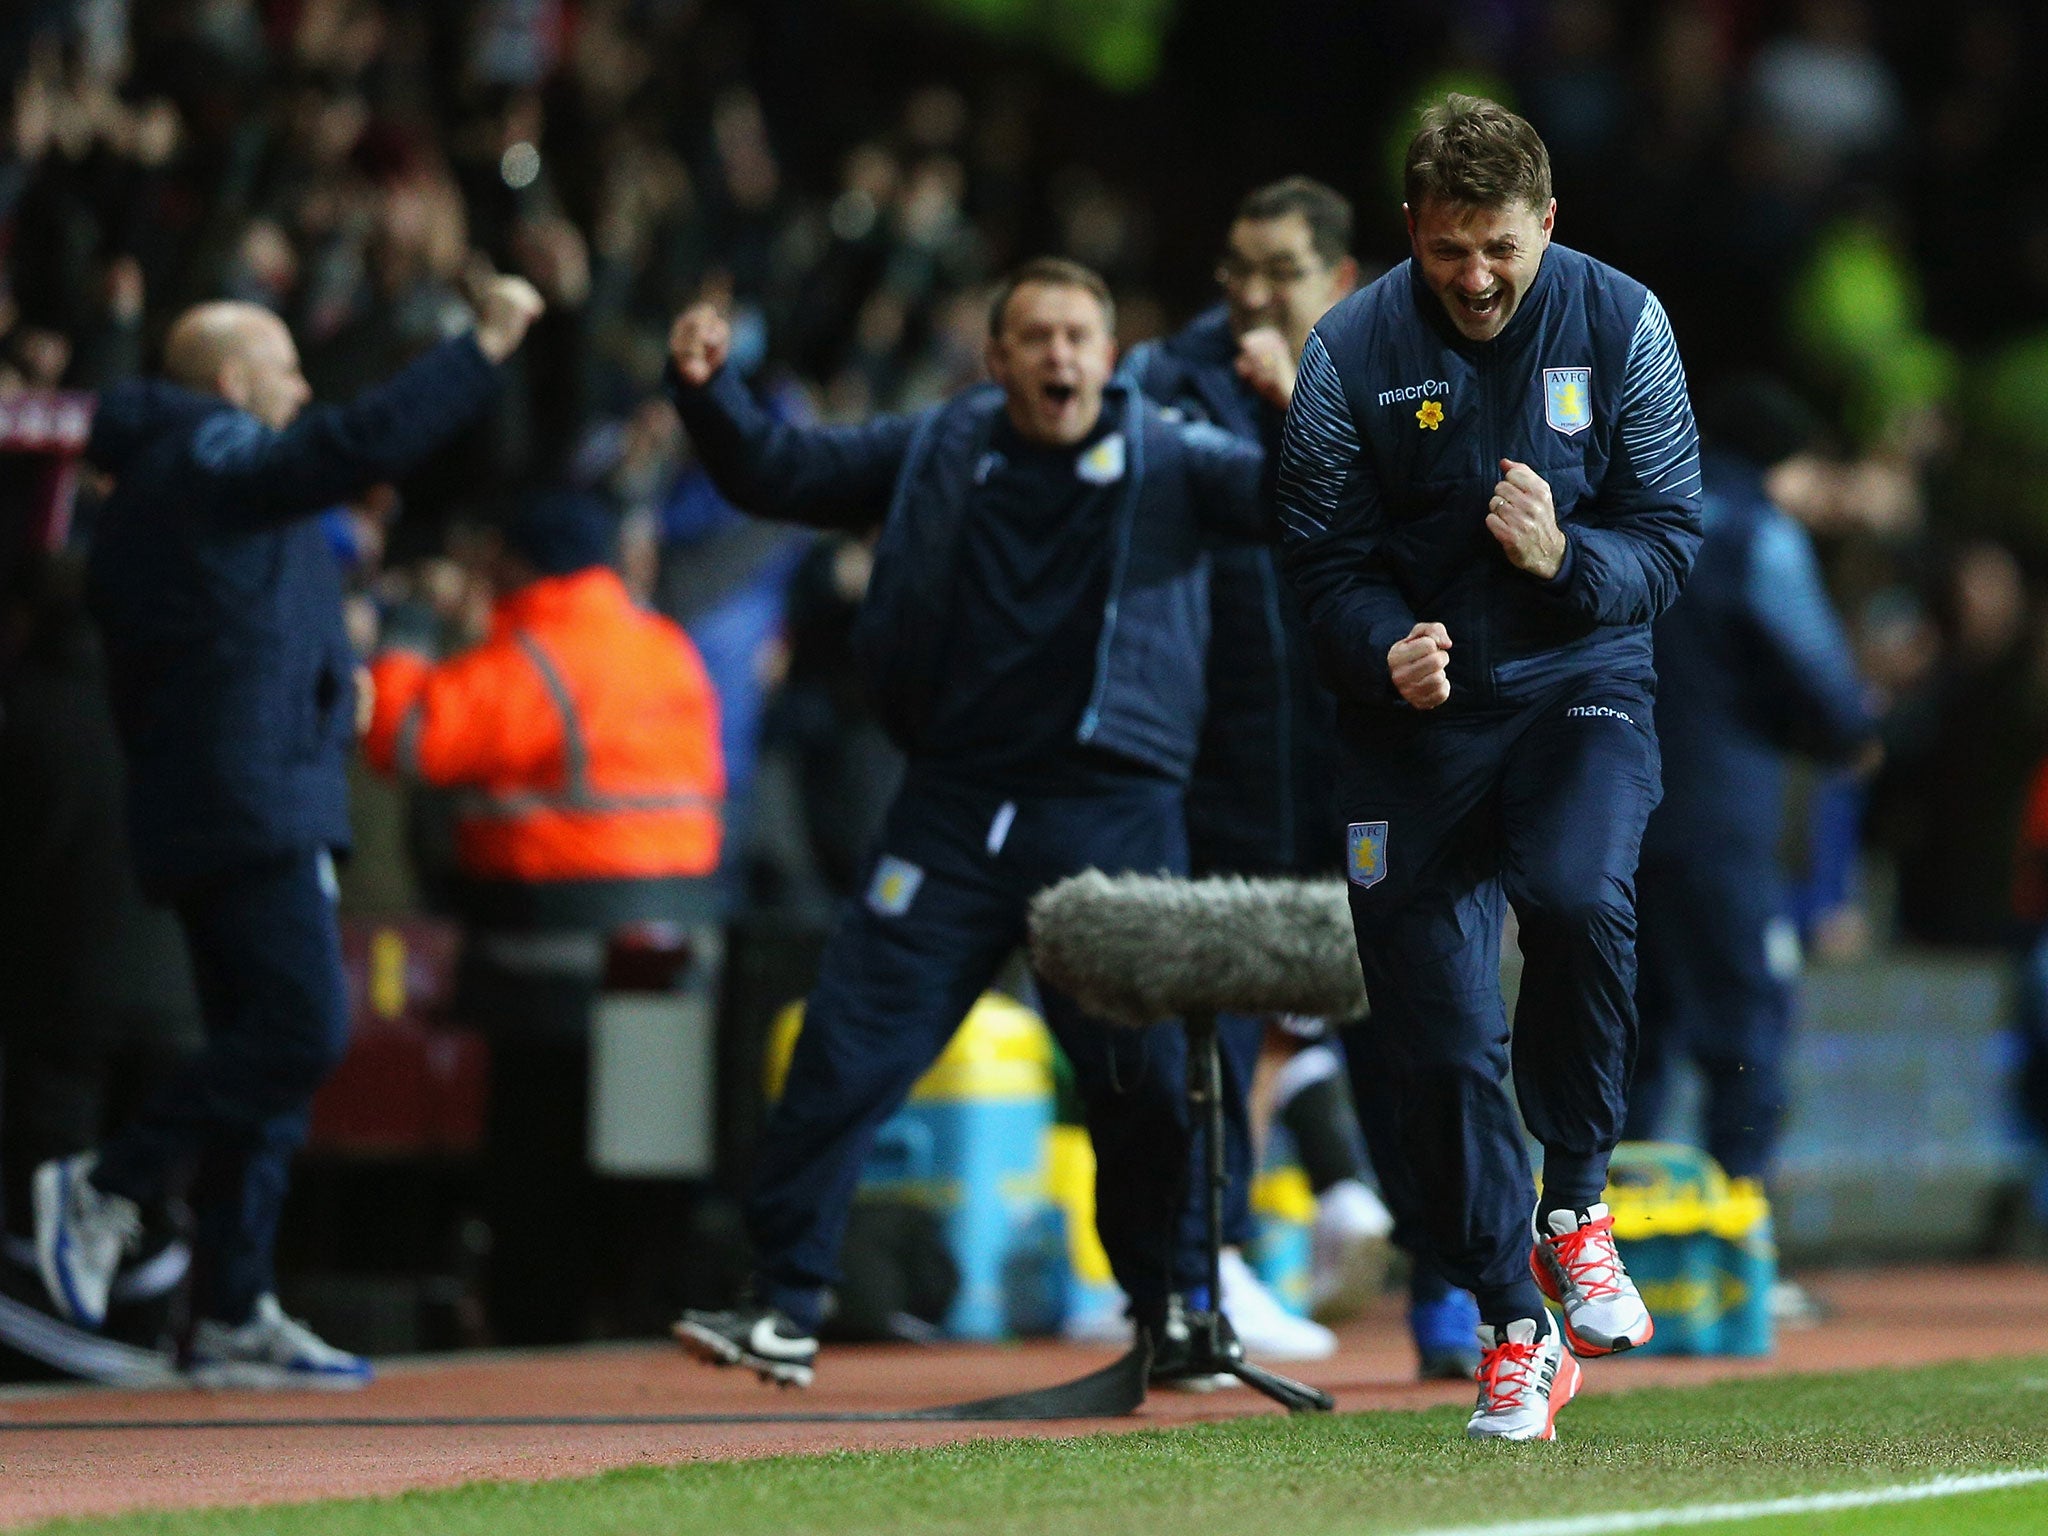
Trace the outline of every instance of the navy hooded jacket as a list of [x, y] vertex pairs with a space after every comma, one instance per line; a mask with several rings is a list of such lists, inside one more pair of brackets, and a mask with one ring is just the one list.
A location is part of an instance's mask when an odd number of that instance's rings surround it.
[[[1260, 544], [1224, 544], [1212, 551], [1210, 580], [1211, 636], [1207, 666], [1207, 713], [1188, 795], [1188, 820], [1196, 872], [1303, 875], [1335, 866], [1338, 856], [1326, 744], [1331, 704], [1311, 674], [1307, 628], [1299, 601], [1282, 576], [1276, 548]], [[1186, 420], [1207, 421], [1265, 450], [1269, 469], [1276, 459], [1283, 413], [1261, 398], [1236, 372], [1238, 345], [1225, 307], [1218, 304], [1172, 335], [1134, 348], [1123, 369], [1152, 400]]]
[[1799, 752], [1825, 762], [1845, 762], [1877, 730], [1845, 631], [1831, 605], [1806, 530], [1768, 500], [1761, 471], [1746, 459], [1710, 452], [1706, 459], [1705, 540], [1684, 594], [1655, 624], [1657, 684], [1655, 720], [1664, 762], [1664, 799], [1645, 832], [1644, 860], [1681, 860], [1688, 869], [1720, 869], [1740, 879], [1777, 871], [1784, 816], [1787, 756]]
[[468, 335], [443, 343], [346, 407], [314, 406], [278, 432], [223, 399], [156, 381], [127, 381], [105, 392], [96, 417], [87, 456], [118, 481], [94, 528], [88, 600], [106, 638], [112, 701], [128, 758], [131, 833], [138, 872], [146, 888], [158, 896], [239, 863], [278, 854], [350, 845], [345, 769], [354, 734], [354, 659], [344, 631], [340, 571], [316, 515], [384, 480], [399, 478], [480, 414], [495, 393], [497, 372]]
[[[1682, 366], [1663, 308], [1644, 286], [1611, 267], [1554, 242], [1502, 334], [1483, 344], [1463, 339], [1409, 260], [1331, 309], [1307, 342], [1283, 439], [1277, 491], [1289, 572], [1304, 600], [1325, 681], [1352, 705], [1403, 707], [1392, 685], [1386, 653], [1419, 622], [1442, 622], [1451, 636], [1449, 710], [1528, 704], [1571, 678], [1593, 675], [1652, 681], [1651, 622], [1677, 597], [1700, 541], [1698, 443]], [[1546, 582], [1512, 566], [1484, 523], [1503, 457], [1525, 463], [1549, 483], [1568, 548], [1557, 576]]]
[[[729, 366], [699, 390], [684, 386], [670, 368], [671, 395], [712, 480], [733, 504], [758, 515], [861, 533], [880, 526], [870, 585], [853, 634], [877, 711], [897, 743], [914, 756], [944, 757], [948, 743], [930, 739], [951, 609], [959, 596], [959, 555], [965, 514], [1004, 399], [1001, 390], [986, 384], [913, 415], [884, 416], [853, 426], [798, 428], [770, 419]], [[1110, 577], [1087, 700], [1074, 739], [1184, 782], [1193, 762], [1204, 708], [1203, 669], [1209, 630], [1207, 550], [1217, 537], [1261, 537], [1258, 489], [1264, 454], [1213, 426], [1169, 421], [1133, 387], [1113, 381], [1102, 404], [1124, 444], [1120, 490], [1112, 520]]]

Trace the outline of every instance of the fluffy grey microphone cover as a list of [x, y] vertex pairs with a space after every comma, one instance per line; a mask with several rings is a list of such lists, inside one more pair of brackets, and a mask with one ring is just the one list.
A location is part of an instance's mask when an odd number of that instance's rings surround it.
[[1343, 882], [1229, 878], [1184, 879], [1087, 871], [1050, 887], [1035, 898], [1030, 911], [1030, 943], [1035, 966], [1047, 981], [1070, 994], [1087, 1010], [1116, 1024], [1137, 1027], [1188, 1013], [1294, 1013], [1342, 1019], [1361, 1016], [1367, 1007]]

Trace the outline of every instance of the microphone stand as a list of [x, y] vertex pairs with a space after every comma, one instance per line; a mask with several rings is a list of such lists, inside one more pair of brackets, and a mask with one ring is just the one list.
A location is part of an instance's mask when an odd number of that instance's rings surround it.
[[1285, 1406], [1291, 1412], [1334, 1410], [1334, 1399], [1327, 1393], [1247, 1361], [1240, 1344], [1225, 1346], [1221, 1333], [1222, 1302], [1221, 1253], [1223, 1242], [1223, 1203], [1227, 1184], [1219, 1045], [1215, 1014], [1189, 1014], [1184, 1017], [1189, 1053], [1188, 1092], [1192, 1123], [1202, 1126], [1207, 1179], [1205, 1216], [1209, 1299], [1208, 1311], [1190, 1315], [1195, 1370], [1232, 1376]]

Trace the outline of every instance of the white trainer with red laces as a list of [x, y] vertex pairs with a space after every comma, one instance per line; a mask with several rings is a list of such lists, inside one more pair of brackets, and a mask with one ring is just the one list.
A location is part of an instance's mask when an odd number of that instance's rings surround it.
[[1598, 1357], [1638, 1347], [1653, 1337], [1654, 1323], [1613, 1242], [1613, 1217], [1606, 1203], [1595, 1203], [1583, 1214], [1569, 1210], [1553, 1211], [1547, 1220], [1551, 1232], [1540, 1236], [1532, 1248], [1531, 1273], [1544, 1295], [1563, 1310], [1565, 1335], [1573, 1352], [1582, 1357]]
[[1542, 1320], [1518, 1319], [1499, 1329], [1482, 1323], [1477, 1330], [1482, 1351], [1477, 1404], [1467, 1426], [1467, 1437], [1476, 1440], [1548, 1441], [1554, 1439], [1556, 1414], [1577, 1394], [1582, 1377], [1581, 1366], [1566, 1348], [1557, 1324], [1546, 1315]]

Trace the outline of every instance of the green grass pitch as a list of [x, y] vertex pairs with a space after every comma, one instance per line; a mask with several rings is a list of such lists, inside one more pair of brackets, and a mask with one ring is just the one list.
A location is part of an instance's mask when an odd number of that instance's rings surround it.
[[[2048, 1467], [2048, 1358], [2025, 1358], [1912, 1370], [1750, 1380], [1689, 1389], [1660, 1388], [1578, 1400], [1560, 1419], [1560, 1440], [1550, 1445], [1467, 1445], [1461, 1409], [1248, 1420], [1178, 1429], [1052, 1440], [986, 1441], [945, 1448], [647, 1468], [541, 1485], [484, 1484], [386, 1499], [59, 1522], [36, 1529], [79, 1536], [649, 1536], [661, 1533], [822, 1536], [1031, 1533], [1035, 1536], [1297, 1536], [1435, 1531], [1623, 1511], [1647, 1512], [1921, 1483], [1944, 1476]], [[1679, 1527], [1754, 1536], [1940, 1536], [2048, 1532], [2048, 1482], [1920, 1502], [1712, 1523], [1612, 1525], [1602, 1532]]]

